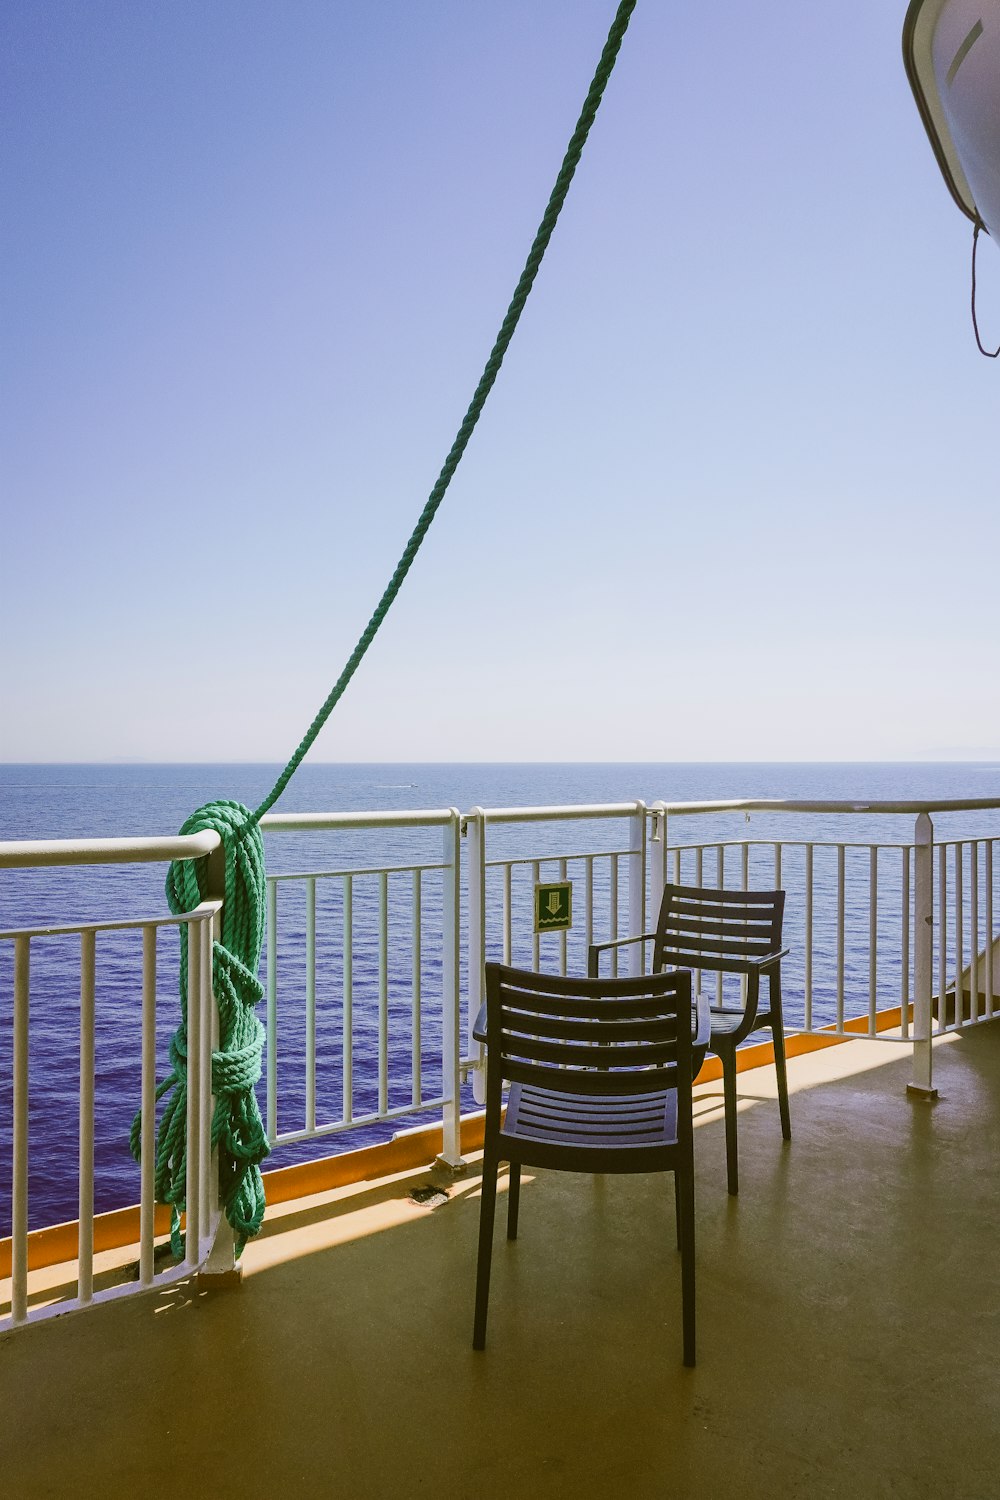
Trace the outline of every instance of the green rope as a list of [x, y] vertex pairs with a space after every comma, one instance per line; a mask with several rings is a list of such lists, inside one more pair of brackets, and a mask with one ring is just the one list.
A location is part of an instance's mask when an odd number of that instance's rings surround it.
[[[618, 55], [636, 0], [622, 0], [518, 284], [471, 402], [438, 477], [382, 597], [335, 684], [270, 792], [252, 814], [238, 802], [212, 801], [189, 818], [180, 832], [216, 829], [224, 844], [226, 876], [222, 942], [213, 944], [213, 983], [220, 1012], [220, 1044], [212, 1060], [213, 1089], [218, 1100], [211, 1136], [220, 1151], [222, 1194], [227, 1216], [236, 1233], [238, 1254], [248, 1238], [259, 1232], [265, 1205], [259, 1164], [270, 1151], [253, 1091], [260, 1074], [264, 1032], [253, 1010], [263, 991], [256, 977], [264, 931], [265, 881], [260, 819], [278, 800], [344, 693], [399, 592], [469, 442], [493, 386], [540, 267]], [[180, 1228], [185, 1189], [187, 966], [182, 944], [180, 992], [182, 1020], [170, 1048], [171, 1071], [157, 1090], [157, 1101], [174, 1088], [157, 1132], [156, 1197], [172, 1205], [172, 1238], [175, 1254], [182, 1254]], [[171, 912], [190, 912], [204, 897], [204, 861], [172, 863], [166, 886]], [[132, 1126], [131, 1149], [138, 1161], [141, 1118], [138, 1114]]]
[[255, 824], [274, 805], [319, 734], [359, 666], [398, 593], [442, 501], [478, 421], [510, 343], [540, 267], [618, 55], [636, 0], [622, 0], [542, 219], [512, 299], [471, 402], [435, 484], [382, 597], [335, 684], [269, 794], [252, 814]]
[[[257, 975], [264, 934], [264, 842], [245, 805], [222, 800], [205, 805], [185, 821], [181, 834], [216, 831], [223, 841], [225, 868], [221, 940], [212, 944], [212, 985], [219, 1013], [219, 1046], [211, 1053], [212, 1090], [217, 1100], [211, 1127], [211, 1143], [219, 1152], [220, 1194], [226, 1216], [236, 1234], [236, 1254], [240, 1254], [247, 1239], [259, 1233], [265, 1206], [260, 1164], [270, 1151], [254, 1090], [260, 1075], [265, 1032], [254, 1010], [264, 991]], [[179, 1223], [185, 1202], [187, 1153], [186, 1146], [188, 995], [187, 941], [182, 931], [180, 962], [180, 1024], [169, 1045], [171, 1069], [156, 1091], [157, 1101], [173, 1089], [157, 1130], [154, 1178], [156, 1200], [172, 1205], [171, 1238], [174, 1255], [180, 1258], [185, 1251]], [[169, 908], [175, 915], [193, 911], [206, 897], [207, 860], [172, 862], [165, 887]], [[133, 1120], [129, 1145], [136, 1160], [140, 1160], [141, 1110]]]

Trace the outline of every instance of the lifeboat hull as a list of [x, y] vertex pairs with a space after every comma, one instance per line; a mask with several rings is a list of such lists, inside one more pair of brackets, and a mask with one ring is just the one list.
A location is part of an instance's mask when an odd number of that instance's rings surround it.
[[903, 31], [904, 60], [911, 87], [942, 173], [956, 203], [969, 218], [983, 226], [1000, 244], [1000, 0], [911, 0]]

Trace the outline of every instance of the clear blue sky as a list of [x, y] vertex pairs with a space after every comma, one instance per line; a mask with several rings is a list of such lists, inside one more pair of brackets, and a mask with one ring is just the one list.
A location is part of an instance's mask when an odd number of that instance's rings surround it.
[[[836, 6], [640, 0], [564, 214], [484, 418], [392, 616], [313, 753], [317, 759], [855, 759], [995, 754], [1000, 744], [995, 665], [1000, 369], [977, 355], [967, 317], [969, 229], [942, 185], [900, 65], [903, 1], [848, 0]], [[0, 759], [286, 759], [312, 718], [377, 601], [455, 434], [518, 276], [612, 18], [613, 0], [373, 0], [370, 4], [9, 0], [2, 13], [3, 208], [0, 451], [3, 493]], [[981, 256], [983, 333], [1000, 342], [1000, 255], [987, 240]]]

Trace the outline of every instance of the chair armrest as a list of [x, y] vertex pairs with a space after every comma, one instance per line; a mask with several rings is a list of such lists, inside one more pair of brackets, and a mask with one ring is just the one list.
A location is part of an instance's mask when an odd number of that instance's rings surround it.
[[695, 998], [693, 1004], [694, 1018], [696, 1022], [696, 1032], [692, 1042], [693, 1047], [697, 1049], [708, 1048], [711, 1032], [711, 1020], [708, 996], [700, 993]]
[[590, 944], [588, 948], [588, 976], [592, 978], [598, 978], [599, 956], [602, 952], [640, 942], [652, 941], [656, 936], [655, 932], [643, 934], [620, 939]]
[[790, 949], [785, 948], [774, 953], [766, 955], [762, 958], [749, 960], [757, 970], [762, 972], [771, 967], [789, 954]]
[[487, 1009], [485, 1000], [481, 1005], [472, 1029], [472, 1033], [473, 1039], [479, 1042], [485, 1043], [487, 1039], [486, 1018]]

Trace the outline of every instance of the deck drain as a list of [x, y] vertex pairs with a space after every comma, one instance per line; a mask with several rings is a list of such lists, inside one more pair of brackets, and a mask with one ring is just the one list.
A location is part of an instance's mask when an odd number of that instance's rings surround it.
[[448, 1191], [430, 1184], [426, 1184], [413, 1189], [409, 1195], [409, 1201], [423, 1207], [434, 1208], [441, 1206], [448, 1201]]

